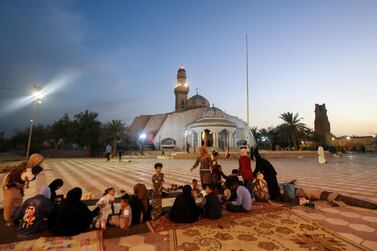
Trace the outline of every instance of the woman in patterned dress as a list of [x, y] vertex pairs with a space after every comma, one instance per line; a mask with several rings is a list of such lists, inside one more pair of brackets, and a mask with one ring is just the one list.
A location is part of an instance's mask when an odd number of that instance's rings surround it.
[[201, 147], [199, 150], [199, 156], [196, 161], [191, 170], [192, 171], [200, 165], [199, 171], [202, 189], [204, 189], [206, 185], [212, 184], [211, 183], [211, 160], [208, 154], [206, 147]]

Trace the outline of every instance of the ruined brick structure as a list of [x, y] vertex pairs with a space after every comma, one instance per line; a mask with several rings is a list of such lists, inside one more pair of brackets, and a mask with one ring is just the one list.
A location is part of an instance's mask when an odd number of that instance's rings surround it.
[[315, 108], [315, 114], [314, 129], [316, 134], [319, 138], [319, 143], [322, 145], [329, 145], [331, 144], [331, 140], [330, 123], [328, 119], [327, 112], [325, 104], [320, 105], [316, 103]]

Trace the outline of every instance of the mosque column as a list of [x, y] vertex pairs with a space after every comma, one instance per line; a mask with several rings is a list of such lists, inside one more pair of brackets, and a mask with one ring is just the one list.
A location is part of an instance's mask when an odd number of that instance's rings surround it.
[[217, 147], [217, 132], [212, 131], [212, 135], [213, 143], [212, 147], [215, 148]]
[[225, 146], [226, 150], [227, 149], [231, 146], [230, 134], [230, 131], [226, 130]]
[[234, 140], [233, 146], [236, 147], [237, 147], [236, 134], [237, 133], [233, 133], [233, 142]]
[[233, 132], [229, 131], [228, 132], [228, 141], [229, 147], [234, 147], [234, 143]]
[[196, 147], [194, 145], [194, 135], [195, 131], [192, 131], [190, 137], [191, 135], [191, 143], [190, 143], [192, 147]]
[[205, 138], [201, 138], [203, 137], [203, 132], [204, 131], [200, 130], [197, 132], [198, 134], [197, 146], [199, 147], [203, 146], [201, 144], [204, 139]]

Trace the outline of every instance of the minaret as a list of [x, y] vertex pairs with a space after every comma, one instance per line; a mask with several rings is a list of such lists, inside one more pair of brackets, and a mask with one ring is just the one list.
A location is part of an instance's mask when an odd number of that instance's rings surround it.
[[186, 82], [186, 72], [183, 66], [182, 66], [178, 69], [177, 76], [177, 82], [175, 86], [174, 92], [176, 97], [175, 102], [175, 112], [180, 112], [185, 110], [186, 106], [187, 96], [189, 91], [189, 87], [187, 83]]

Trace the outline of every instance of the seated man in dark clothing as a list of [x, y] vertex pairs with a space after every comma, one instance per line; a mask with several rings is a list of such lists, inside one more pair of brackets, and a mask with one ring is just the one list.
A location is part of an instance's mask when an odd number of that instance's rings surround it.
[[221, 217], [222, 209], [221, 203], [219, 197], [213, 192], [214, 188], [213, 185], [206, 185], [205, 190], [205, 192], [208, 194], [204, 197], [203, 202], [203, 216], [204, 218], [213, 219], [218, 219]]
[[176, 198], [174, 202], [173, 206], [169, 214], [170, 218], [173, 222], [180, 223], [192, 223], [197, 221], [199, 216], [199, 214], [197, 206], [194, 198], [192, 195], [192, 191], [190, 186], [186, 184], [183, 188], [183, 193], [179, 194]]
[[98, 209], [91, 212], [85, 204], [81, 201], [82, 191], [80, 188], [76, 187], [69, 191], [66, 199], [61, 205], [57, 206], [53, 213], [53, 217], [50, 222], [52, 231], [54, 235], [63, 236], [67, 236], [79, 234], [87, 230], [92, 222], [96, 212], [98, 215]]

